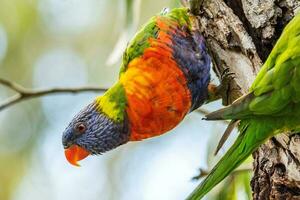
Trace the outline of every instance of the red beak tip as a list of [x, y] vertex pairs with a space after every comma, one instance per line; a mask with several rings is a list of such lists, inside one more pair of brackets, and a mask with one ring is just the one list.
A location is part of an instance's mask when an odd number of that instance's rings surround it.
[[77, 145], [73, 145], [67, 149], [65, 149], [65, 156], [69, 163], [74, 166], [79, 167], [80, 167], [80, 164], [79, 166], [78, 161], [82, 160], [87, 157], [87, 156], [91, 154], [88, 151], [81, 147]]

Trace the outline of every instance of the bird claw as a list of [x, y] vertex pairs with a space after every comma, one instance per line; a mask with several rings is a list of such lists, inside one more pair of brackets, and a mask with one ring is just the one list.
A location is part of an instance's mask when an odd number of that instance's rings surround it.
[[229, 71], [231, 70], [229, 68], [225, 68], [221, 75], [221, 86], [222, 84], [226, 84], [228, 85], [232, 79], [233, 80], [235, 77], [235, 73]]
[[229, 68], [225, 68], [222, 73], [221, 76], [221, 83], [217, 88], [217, 93], [222, 97], [223, 101], [223, 105], [227, 105], [228, 103], [227, 99], [230, 86], [230, 82], [235, 78], [235, 73], [232, 72], [231, 73]]

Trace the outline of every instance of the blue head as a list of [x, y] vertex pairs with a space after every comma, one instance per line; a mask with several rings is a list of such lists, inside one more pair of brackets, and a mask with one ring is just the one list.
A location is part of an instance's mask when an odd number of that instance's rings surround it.
[[76, 115], [69, 124], [65, 130], [62, 137], [62, 143], [65, 149], [66, 156], [68, 160], [71, 164], [77, 165], [77, 161], [81, 160], [90, 154], [94, 155], [103, 153], [119, 146], [129, 141], [129, 134], [128, 127], [126, 122], [119, 123], [115, 122], [103, 113], [99, 112], [95, 102], [93, 102], [87, 106]]

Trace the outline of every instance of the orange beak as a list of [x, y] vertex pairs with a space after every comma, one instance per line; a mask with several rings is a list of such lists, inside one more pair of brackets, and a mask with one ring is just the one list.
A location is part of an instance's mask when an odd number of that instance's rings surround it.
[[77, 162], [84, 159], [85, 158], [91, 154], [88, 151], [81, 147], [77, 145], [73, 145], [67, 149], [65, 149], [65, 156], [69, 163], [75, 166], [80, 166]]

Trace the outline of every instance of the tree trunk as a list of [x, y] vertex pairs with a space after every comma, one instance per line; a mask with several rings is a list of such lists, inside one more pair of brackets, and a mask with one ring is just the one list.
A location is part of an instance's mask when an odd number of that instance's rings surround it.
[[[214, 70], [218, 76], [227, 68], [236, 74], [234, 79], [230, 84], [227, 98], [223, 99], [223, 104], [229, 104], [237, 98], [247, 92], [258, 71], [262, 64], [266, 59], [284, 27], [288, 22], [300, 8], [300, 0], [203, 0], [192, 0], [192, 11], [199, 16], [199, 27], [206, 40], [214, 62]], [[253, 154], [254, 160], [254, 174], [251, 183], [253, 194], [253, 199], [257, 200], [272, 199], [300, 199], [300, 135], [296, 134], [290, 135], [286, 134], [282, 134], [270, 139], [264, 144]], [[198, 3], [202, 3], [201, 7]]]

